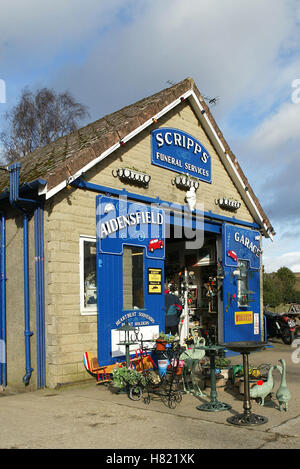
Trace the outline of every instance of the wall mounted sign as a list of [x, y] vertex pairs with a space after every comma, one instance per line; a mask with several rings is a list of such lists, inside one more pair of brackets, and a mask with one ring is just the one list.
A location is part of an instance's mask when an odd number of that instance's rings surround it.
[[99, 253], [123, 255], [123, 246], [127, 245], [144, 247], [146, 251], [146, 257], [157, 259], [165, 259], [165, 214], [163, 209], [134, 202], [130, 202], [126, 199], [116, 199], [106, 196], [99, 196], [97, 207], [97, 233]]
[[211, 158], [205, 147], [196, 139], [187, 133], [177, 129], [171, 128], [160, 128], [152, 131], [152, 164], [180, 173], [188, 174], [204, 182], [211, 183]]
[[259, 333], [259, 315], [258, 313], [254, 313], [254, 335], [258, 335]]
[[225, 226], [225, 255], [224, 257], [226, 266], [231, 267], [238, 267], [238, 259], [249, 260], [249, 265], [251, 269], [260, 269], [261, 261], [261, 255], [262, 251], [260, 247], [260, 232], [247, 229], [227, 224]]
[[150, 267], [152, 268], [148, 268], [148, 274], [147, 278], [148, 288], [148, 294], [161, 294], [162, 292], [162, 269], [160, 268], [154, 268]]
[[252, 324], [253, 322], [253, 312], [251, 311], [238, 311], [236, 312], [235, 313], [235, 325]]

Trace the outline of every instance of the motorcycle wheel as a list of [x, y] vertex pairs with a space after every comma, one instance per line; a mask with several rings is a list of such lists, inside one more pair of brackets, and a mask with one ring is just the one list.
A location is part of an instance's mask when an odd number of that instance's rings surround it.
[[290, 331], [288, 330], [290, 329], [284, 329], [282, 332], [282, 341], [287, 345], [291, 345], [294, 339], [294, 333]]

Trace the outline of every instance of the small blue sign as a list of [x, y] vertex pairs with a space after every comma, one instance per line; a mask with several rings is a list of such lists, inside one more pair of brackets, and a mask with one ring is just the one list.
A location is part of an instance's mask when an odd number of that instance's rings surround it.
[[146, 257], [154, 259], [165, 259], [165, 215], [164, 210], [155, 206], [148, 206], [140, 203], [130, 202], [125, 198], [116, 199], [106, 196], [99, 196], [97, 199], [97, 234], [99, 241], [99, 253], [123, 255], [123, 245], [140, 246], [146, 248]]
[[225, 227], [225, 265], [229, 267], [237, 267], [238, 263], [238, 259], [249, 260], [249, 266], [253, 269], [260, 269], [261, 261], [260, 234], [259, 232], [242, 228], [237, 226], [226, 224]]
[[175, 172], [187, 174], [205, 182], [211, 183], [211, 158], [205, 147], [196, 139], [187, 133], [177, 129], [171, 128], [160, 128], [152, 131], [152, 164], [156, 165]]

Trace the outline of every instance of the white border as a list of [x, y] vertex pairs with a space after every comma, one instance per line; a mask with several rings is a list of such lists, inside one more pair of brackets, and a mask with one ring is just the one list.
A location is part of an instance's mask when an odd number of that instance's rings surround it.
[[95, 308], [88, 308], [88, 309], [84, 307], [84, 243], [85, 241], [89, 242], [93, 242], [96, 243], [96, 237], [87, 235], [80, 235], [79, 240], [79, 264], [80, 286], [80, 314], [84, 316], [85, 316], [97, 315], [97, 305], [96, 303]]

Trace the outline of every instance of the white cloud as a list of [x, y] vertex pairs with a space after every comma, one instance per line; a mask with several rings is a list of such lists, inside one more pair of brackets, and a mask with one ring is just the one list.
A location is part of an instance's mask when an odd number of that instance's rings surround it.
[[280, 156], [278, 149], [294, 140], [298, 140], [300, 143], [300, 134], [299, 130], [300, 126], [300, 104], [295, 104], [286, 102], [279, 108], [277, 112], [268, 117], [256, 131], [251, 138], [252, 144], [254, 148], [260, 147], [258, 148], [265, 154], [274, 157], [276, 154]]
[[12, 0], [8, 2], [1, 2], [0, 31], [1, 31], [0, 54], [2, 69], [6, 72], [31, 68], [33, 73], [38, 69], [52, 62], [57, 57], [63, 54], [80, 52], [80, 45], [86, 41], [92, 40], [96, 33], [100, 34], [106, 28], [114, 24], [117, 13], [123, 4], [122, 0], [99, 1], [93, 0], [72, 0], [44, 2], [37, 0]]
[[300, 272], [300, 250], [295, 252], [291, 252], [285, 253], [279, 256], [263, 256], [263, 262], [266, 273], [275, 272], [280, 268], [285, 267], [289, 268], [292, 272]]
[[[91, 47], [86, 61], [81, 65], [68, 64], [66, 68], [62, 68], [55, 85], [64, 87], [68, 86], [90, 106], [96, 118], [103, 114], [166, 87], [166, 80], [178, 81], [188, 76], [193, 76], [201, 92], [212, 96], [221, 96], [221, 100], [213, 110], [218, 120], [238, 106], [248, 103], [253, 113], [259, 106], [262, 110], [270, 106], [278, 89], [283, 86], [281, 75], [285, 68], [278, 61], [278, 52], [289, 44], [295, 30], [295, 23], [292, 11], [293, 1], [279, 0], [275, 2], [271, 0], [244, 2], [233, 0], [190, 0], [186, 2], [179, 0], [155, 0], [145, 2], [146, 7], [135, 20], [122, 25], [117, 29], [113, 29], [107, 34], [95, 39]], [[108, 94], [109, 89], [113, 92], [113, 96]], [[294, 52], [290, 46], [289, 54]]]

